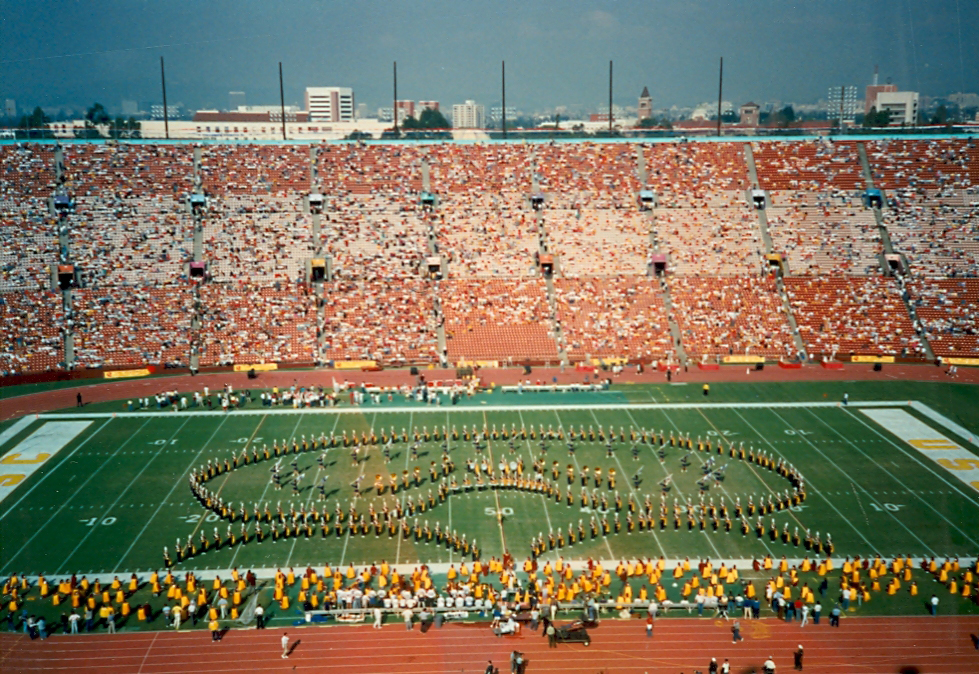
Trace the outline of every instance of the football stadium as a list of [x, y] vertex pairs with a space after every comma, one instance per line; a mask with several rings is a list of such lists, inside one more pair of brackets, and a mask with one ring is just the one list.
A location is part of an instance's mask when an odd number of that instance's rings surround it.
[[48, 137], [1, 139], [0, 355], [0, 671], [11, 672], [441, 672], [653, 673], [814, 671], [829, 672], [979, 672], [979, 141], [973, 127], [766, 133], [738, 124], [716, 134], [613, 133], [610, 63], [608, 138], [542, 133], [506, 138], [505, 78], [502, 132], [471, 139], [399, 135], [396, 68], [393, 131], [378, 139], [319, 140], [185, 139]]

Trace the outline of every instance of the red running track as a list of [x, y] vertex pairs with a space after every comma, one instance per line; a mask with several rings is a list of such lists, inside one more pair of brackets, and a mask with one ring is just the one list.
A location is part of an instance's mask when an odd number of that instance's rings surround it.
[[804, 628], [772, 619], [742, 622], [744, 642], [731, 644], [730, 623], [718, 620], [674, 619], [658, 620], [653, 639], [645, 638], [644, 621], [607, 621], [591, 631], [592, 645], [562, 644], [552, 650], [538, 632], [500, 638], [493, 636], [487, 625], [450, 625], [421, 634], [417, 627], [410, 633], [397, 623], [375, 631], [368, 626], [288, 629], [293, 649], [288, 660], [281, 657], [282, 629], [228, 631], [220, 643], [211, 643], [209, 632], [149, 632], [69, 636], [59, 635], [33, 642], [21, 634], [0, 634], [0, 672], [7, 674], [38, 672], [168, 674], [240, 672], [316, 672], [426, 674], [438, 672], [482, 674], [489, 658], [504, 672], [508, 672], [509, 654], [514, 648], [526, 653], [528, 674], [668, 674], [706, 672], [711, 657], [730, 659], [732, 672], [742, 674], [760, 669], [762, 662], [772, 655], [780, 672], [792, 671], [792, 653], [801, 643], [805, 648], [805, 672], [833, 674], [877, 674], [909, 672], [960, 674], [979, 673], [979, 654], [973, 642], [979, 623], [975, 617], [926, 617], [844, 618], [840, 628], [811, 624]]
[[[154, 395], [161, 392], [174, 390], [184, 393], [202, 390], [206, 385], [215, 393], [228, 383], [238, 389], [285, 387], [293, 385], [331, 387], [333, 380], [389, 386], [415, 383], [418, 379], [405, 368], [375, 372], [320, 370], [284, 370], [259, 373], [258, 380], [248, 380], [245, 372], [228, 372], [119, 381], [91, 384], [91, 380], [79, 380], [80, 386], [17, 396], [3, 400], [0, 404], [0, 421], [54, 410], [75, 408], [77, 392], [81, 392], [85, 403], [114, 401]], [[673, 382], [704, 383], [736, 382], [753, 383], [800, 381], [876, 381], [899, 380], [979, 384], [979, 368], [963, 368], [953, 380], [945, 374], [946, 368], [927, 365], [886, 365], [879, 373], [869, 364], [846, 364], [843, 369], [831, 370], [814, 365], [798, 369], [784, 369], [769, 364], [762, 372], [736, 366], [725, 366], [720, 370], [702, 371], [693, 366], [688, 372], [676, 373]], [[498, 369], [483, 369], [478, 373], [484, 382], [499, 385], [514, 385], [523, 380], [551, 382], [553, 377], [561, 384], [584, 382], [586, 375], [571, 368], [562, 373], [559, 368], [535, 367], [530, 375], [525, 375], [521, 367]], [[613, 384], [636, 383], [666, 383], [666, 373], [647, 370], [640, 374], [630, 369], [618, 375], [600, 371], [598, 376], [612, 378]], [[429, 381], [455, 378], [455, 370], [437, 369], [421, 371]]]

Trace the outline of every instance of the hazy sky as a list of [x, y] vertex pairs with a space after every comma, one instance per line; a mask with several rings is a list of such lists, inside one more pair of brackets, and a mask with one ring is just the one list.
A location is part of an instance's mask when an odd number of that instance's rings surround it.
[[815, 102], [834, 84], [867, 85], [875, 64], [900, 87], [931, 96], [979, 89], [979, 3], [974, 0], [626, 0], [601, 2], [578, 0], [233, 0], [0, 0], [0, 98], [15, 98], [19, 106], [89, 105], [96, 100], [115, 108], [123, 100], [160, 101], [159, 56], [166, 58], [168, 99], [194, 107], [227, 107], [229, 90], [245, 90], [248, 104], [278, 103], [277, 61], [283, 61], [286, 103], [300, 103], [304, 86], [353, 86], [357, 102], [390, 106], [392, 61], [398, 60], [399, 98], [439, 100], [444, 106], [470, 98], [489, 104], [500, 100], [500, 60], [507, 60], [508, 103], [526, 111], [559, 105], [603, 106], [607, 100], [608, 60], [615, 60], [615, 102], [634, 106], [643, 85], [648, 86], [656, 107], [716, 100], [718, 57], [725, 57], [725, 98], [739, 104], [749, 99]]

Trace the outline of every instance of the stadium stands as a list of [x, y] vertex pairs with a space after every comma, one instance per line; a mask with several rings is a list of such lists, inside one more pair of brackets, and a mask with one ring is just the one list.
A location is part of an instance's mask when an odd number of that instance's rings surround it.
[[979, 278], [963, 279], [917, 279], [908, 284], [917, 316], [925, 328], [931, 348], [936, 356], [978, 358], [979, 354]]
[[556, 361], [558, 352], [551, 325], [545, 285], [542, 279], [508, 280], [451, 280], [441, 283], [438, 292], [444, 308], [448, 356], [453, 363], [461, 359], [474, 360], [505, 360], [509, 357], [516, 361], [528, 359]]
[[[201, 364], [268, 361], [373, 360], [392, 365], [434, 362], [440, 358], [437, 321], [444, 319], [448, 360], [555, 361], [562, 347], [573, 361], [591, 355], [660, 359], [673, 349], [659, 280], [648, 279], [653, 251], [668, 254], [665, 282], [689, 357], [744, 352], [776, 358], [795, 351], [778, 291], [767, 274], [761, 228], [743, 193], [750, 185], [744, 142], [738, 142], [429, 144], [264, 145], [207, 145], [200, 147], [200, 186], [210, 197], [201, 237], [209, 278], [201, 287], [200, 328], [191, 328], [195, 301], [185, 265], [194, 255], [195, 220], [185, 201], [195, 187], [194, 147], [177, 143], [71, 144], [64, 146], [63, 187], [75, 202], [74, 212], [59, 218], [48, 211], [55, 184], [55, 145], [25, 144], [0, 146], [0, 281], [5, 319], [3, 371], [18, 372], [63, 367], [62, 327], [74, 332], [77, 365], [87, 367], [188, 363], [192, 344], [201, 346]], [[899, 139], [858, 141], [803, 140], [751, 143], [760, 187], [771, 191], [767, 217], [774, 250], [786, 257], [786, 290], [803, 339], [812, 353], [924, 355], [896, 282], [879, 276], [879, 254], [885, 250], [872, 212], [862, 204], [864, 180], [858, 144], [864, 144], [875, 185], [886, 191], [882, 217], [895, 253], [903, 253], [911, 266], [907, 291], [937, 355], [976, 353], [974, 279], [979, 276], [979, 147], [972, 139]], [[50, 293], [52, 268], [60, 262], [75, 264], [82, 286], [71, 291], [75, 314], [65, 317], [61, 293]], [[304, 277], [306, 259], [330, 257], [335, 280], [326, 284], [322, 312]], [[553, 297], [534, 264], [541, 238], [557, 257]], [[446, 280], [422, 281], [422, 264], [432, 247], [448, 261]], [[314, 216], [303, 212], [303, 197], [316, 188], [326, 195], [319, 236], [314, 235]], [[438, 206], [430, 213], [419, 205], [425, 163]], [[636, 209], [637, 191], [654, 189], [660, 202], [651, 213]], [[540, 214], [530, 209], [535, 180], [546, 201]], [[556, 341], [554, 319], [561, 322], [561, 345]]]
[[634, 276], [560, 278], [555, 281], [556, 315], [561, 324], [567, 346], [568, 357], [574, 362], [590, 357], [616, 357], [632, 359], [661, 360], [673, 349], [669, 326], [658, 281]]
[[747, 354], [777, 358], [794, 355], [794, 345], [792, 336], [773, 277], [751, 276], [705, 278], [676, 276], [671, 283], [671, 295], [677, 322], [681, 330], [683, 344], [689, 358], [698, 360], [704, 356]]
[[831, 277], [827, 278], [785, 278], [786, 289], [799, 330], [810, 354], [852, 354], [917, 356], [923, 352], [900, 294], [897, 283], [892, 279], [880, 277]]

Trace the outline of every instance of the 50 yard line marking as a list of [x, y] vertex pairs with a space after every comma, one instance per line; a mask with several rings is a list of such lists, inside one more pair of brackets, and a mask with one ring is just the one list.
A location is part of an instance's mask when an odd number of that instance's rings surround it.
[[[622, 479], [626, 484], [631, 494], [635, 497], [637, 509], [642, 508], [641, 496], [632, 485], [631, 479], [618, 457], [617, 452], [613, 450], [613, 457], [619, 468]], [[655, 531], [650, 531], [659, 548], [663, 557], [666, 557], [665, 549]], [[592, 410], [591, 414], [597, 425], [601, 428], [601, 424], [596, 414]], [[636, 421], [630, 414], [630, 420], [634, 422]]]
[[[540, 495], [545, 516], [550, 533], [553, 531], [551, 520], [549, 516], [547, 499], [544, 496], [542, 492]], [[531, 463], [533, 463], [533, 455], [529, 437], [525, 441], [527, 448], [528, 455], [530, 459]], [[518, 412], [522, 428], [524, 425], [524, 421], [522, 413]], [[547, 467], [545, 464], [544, 471], [546, 474]]]

